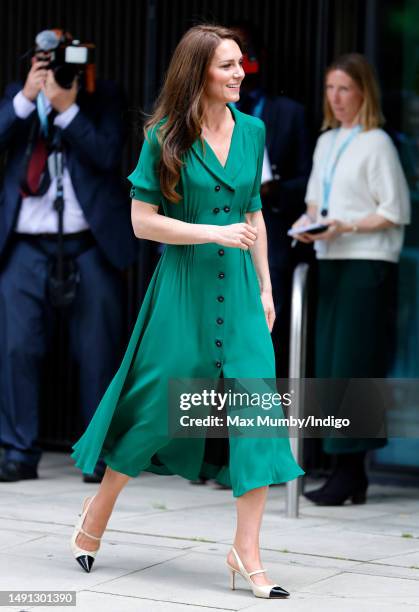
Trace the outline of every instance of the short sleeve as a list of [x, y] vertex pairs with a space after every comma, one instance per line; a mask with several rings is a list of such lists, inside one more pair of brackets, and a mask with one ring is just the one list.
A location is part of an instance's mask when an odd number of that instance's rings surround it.
[[262, 203], [260, 195], [261, 180], [265, 147], [265, 141], [266, 129], [264, 124], [261, 120], [260, 124], [260, 128], [258, 131], [257, 162], [256, 174], [251, 196], [246, 212], [255, 212], [262, 209]]
[[161, 204], [163, 197], [160, 187], [160, 183], [158, 171], [158, 166], [160, 159], [161, 149], [155, 134], [154, 128], [144, 141], [136, 168], [127, 178], [131, 182], [132, 186], [130, 194], [131, 198], [149, 203], [157, 206]]
[[399, 225], [409, 224], [410, 220], [410, 199], [409, 190], [399, 158], [398, 153], [390, 138], [386, 135], [385, 139], [380, 144], [379, 150], [372, 155], [369, 160], [368, 175], [370, 187], [372, 191], [373, 196], [377, 203], [377, 207], [376, 212], [388, 220]]

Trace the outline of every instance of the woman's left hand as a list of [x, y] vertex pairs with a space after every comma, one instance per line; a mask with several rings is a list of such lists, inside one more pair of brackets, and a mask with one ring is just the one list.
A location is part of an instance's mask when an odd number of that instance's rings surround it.
[[262, 303], [268, 327], [270, 332], [272, 332], [272, 330], [276, 316], [275, 311], [273, 299], [271, 291], [262, 291], [261, 296]]
[[333, 219], [329, 219], [324, 221], [322, 219], [321, 223], [328, 226], [327, 230], [321, 233], [315, 234], [305, 234], [305, 236], [310, 236], [312, 242], [319, 240], [331, 240], [348, 231], [347, 225], [341, 221]]

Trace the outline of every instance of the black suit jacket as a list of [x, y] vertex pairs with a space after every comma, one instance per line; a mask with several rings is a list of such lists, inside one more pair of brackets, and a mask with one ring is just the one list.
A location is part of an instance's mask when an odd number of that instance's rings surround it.
[[289, 249], [291, 240], [285, 234], [292, 224], [305, 210], [304, 198], [311, 167], [312, 149], [306, 125], [304, 109], [302, 105], [284, 96], [266, 97], [262, 118], [266, 126], [266, 145], [272, 167], [273, 174], [278, 176], [278, 181], [272, 186], [271, 195], [263, 199], [263, 207], [269, 242], [270, 260], [281, 259], [286, 260], [286, 253]]
[[[115, 84], [108, 81], [98, 81], [95, 94], [80, 92], [77, 99], [81, 110], [61, 134], [66, 154], [66, 161], [76, 195], [89, 225], [99, 246], [110, 263], [121, 270], [136, 259], [137, 241], [133, 233], [130, 218], [130, 204], [121, 177], [119, 168], [123, 144], [123, 97]], [[0, 152], [7, 152], [4, 178], [0, 193], [0, 257], [4, 251], [15, 226], [21, 204], [20, 185], [23, 169], [24, 155], [28, 140], [31, 123], [36, 119], [36, 110], [25, 121], [17, 117], [13, 107], [13, 97], [22, 87], [22, 83], [13, 83], [7, 87], [4, 98], [0, 102]]]

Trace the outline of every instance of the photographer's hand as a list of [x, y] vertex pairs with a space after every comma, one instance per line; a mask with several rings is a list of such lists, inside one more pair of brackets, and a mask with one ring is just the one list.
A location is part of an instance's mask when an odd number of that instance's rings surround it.
[[74, 79], [71, 89], [64, 89], [58, 85], [54, 77], [52, 70], [48, 70], [46, 80], [42, 88], [46, 97], [48, 98], [53, 108], [59, 113], [66, 111], [71, 105], [75, 103], [78, 91], [78, 78]]
[[37, 96], [43, 87], [47, 77], [47, 71], [46, 67], [50, 60], [38, 60], [34, 57], [32, 60], [32, 66], [29, 72], [22, 92], [26, 98], [32, 102], [34, 102]]

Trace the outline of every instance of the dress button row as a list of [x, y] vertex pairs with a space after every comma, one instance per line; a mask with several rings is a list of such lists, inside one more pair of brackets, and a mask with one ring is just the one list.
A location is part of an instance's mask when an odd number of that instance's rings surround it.
[[[218, 207], [213, 208], [213, 214], [217, 214], [219, 213], [221, 209]], [[231, 209], [229, 206], [226, 206], [223, 208], [224, 212], [229, 213]]]
[[[216, 185], [215, 188], [214, 188], [216, 192], [219, 192], [220, 191], [221, 187], [220, 185]], [[235, 190], [230, 186], [227, 187], [228, 191], [232, 192]]]

